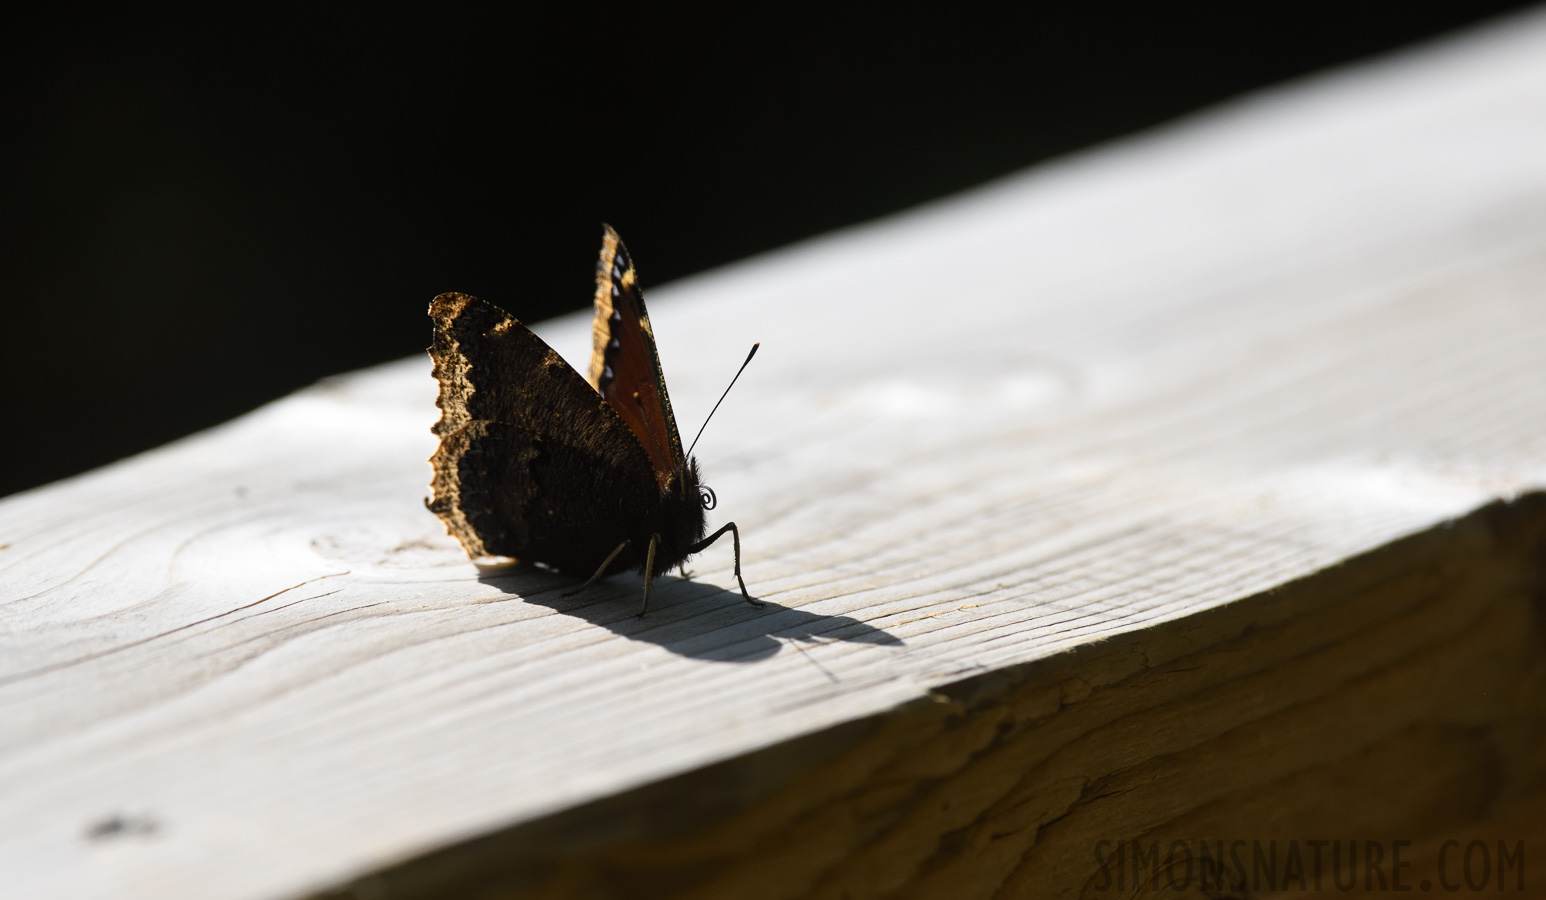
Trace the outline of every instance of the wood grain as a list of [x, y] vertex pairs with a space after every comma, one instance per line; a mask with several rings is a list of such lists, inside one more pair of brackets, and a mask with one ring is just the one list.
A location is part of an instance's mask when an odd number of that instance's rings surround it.
[[[424, 507], [435, 412], [428, 360], [414, 359], [337, 378], [168, 447], [0, 503], [0, 867], [17, 896], [286, 898], [335, 888], [363, 895], [462, 882], [469, 891], [597, 891], [784, 896], [1072, 896], [1088, 888], [1091, 838], [1247, 825], [1283, 808], [1292, 831], [1300, 782], [1366, 783], [1405, 754], [1433, 763], [1413, 808], [1372, 804], [1359, 829], [1484, 814], [1542, 783], [1526, 737], [1540, 720], [1526, 693], [1540, 670], [1538, 492], [1546, 474], [1546, 18], [1536, 13], [1440, 46], [1274, 92], [891, 219], [651, 291], [652, 319], [678, 417], [692, 429], [755, 339], [764, 347], [697, 449], [722, 518], [741, 524], [746, 580], [767, 611], [738, 602], [727, 545], [700, 556], [693, 580], [662, 579], [649, 619], [632, 618], [640, 581], [628, 575], [566, 600], [572, 581], [536, 570], [480, 574]], [[585, 360], [588, 321], [580, 315], [537, 328], [571, 363]], [[1239, 767], [1188, 766], [1184, 755], [1202, 746]]]

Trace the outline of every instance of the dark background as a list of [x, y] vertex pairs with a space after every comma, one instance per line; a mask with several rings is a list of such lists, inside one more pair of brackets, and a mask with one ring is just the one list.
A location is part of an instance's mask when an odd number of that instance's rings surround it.
[[444, 289], [477, 293], [530, 322], [588, 305], [600, 221], [625, 233], [648, 286], [885, 213], [1217, 103], [1239, 93], [1435, 35], [1524, 4], [1468, 0], [1406, 3], [1071, 4], [990, 14], [951, 4], [838, 7], [746, 4], [691, 18], [582, 6], [522, 9], [514, 18], [460, 18], [433, 4], [406, 16], [369, 9], [256, 9], [204, 19], [150, 19], [60, 7], [11, 14], [0, 37], [3, 223], [0, 495], [69, 475], [225, 420], [325, 375], [423, 351], [428, 339], [427, 300]]

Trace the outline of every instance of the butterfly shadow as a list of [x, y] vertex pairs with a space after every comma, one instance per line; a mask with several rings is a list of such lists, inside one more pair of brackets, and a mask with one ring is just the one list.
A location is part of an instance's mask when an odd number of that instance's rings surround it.
[[651, 643], [688, 658], [719, 662], [748, 663], [774, 656], [785, 641], [802, 650], [802, 645], [840, 641], [900, 647], [904, 642], [884, 630], [847, 616], [817, 614], [763, 600], [760, 608], [749, 605], [739, 593], [714, 585], [673, 576], [656, 576], [651, 587], [651, 607], [644, 617], [636, 616], [643, 591], [643, 577], [632, 573], [614, 576], [580, 591], [576, 583], [546, 572], [540, 580], [519, 571], [481, 574], [478, 581], [519, 599], [575, 617], [629, 639]]

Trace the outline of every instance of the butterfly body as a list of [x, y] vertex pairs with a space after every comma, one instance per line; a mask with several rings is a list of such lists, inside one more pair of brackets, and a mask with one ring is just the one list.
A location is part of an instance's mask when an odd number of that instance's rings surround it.
[[683, 561], [729, 529], [736, 537], [736, 573], [739, 581], [739, 539], [733, 522], [705, 541], [705, 510], [713, 496], [701, 484], [697, 462], [683, 452], [632, 264], [615, 233], [607, 228], [598, 269], [591, 380], [587, 381], [536, 335], [498, 307], [465, 294], [449, 293], [435, 298], [428, 310], [436, 328], [430, 352], [439, 386], [440, 419], [433, 428], [441, 444], [430, 461], [434, 471], [429, 505], [472, 558], [501, 557], [544, 565], [566, 574], [595, 578], [631, 569], [646, 572], [645, 606], [651, 579]]

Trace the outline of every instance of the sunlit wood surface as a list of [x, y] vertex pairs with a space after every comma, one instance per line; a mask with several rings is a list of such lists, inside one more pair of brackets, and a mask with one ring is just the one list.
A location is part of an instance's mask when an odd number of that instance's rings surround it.
[[[473, 896], [1073, 896], [1092, 890], [1094, 843], [1152, 835], [1301, 833], [1328, 822], [1422, 840], [1440, 825], [1490, 816], [1541, 785], [1546, 507], [1530, 494], [1546, 483], [1546, 17], [1536, 14], [1402, 56], [1291, 86], [893, 218], [652, 290], [648, 247], [635, 246], [676, 411], [690, 435], [754, 340], [764, 346], [696, 451], [720, 502], [710, 521], [741, 526], [747, 583], [768, 609], [739, 603], [725, 541], [694, 561], [692, 580], [665, 579], [647, 619], [634, 619], [641, 580], [623, 576], [570, 599], [573, 582], [536, 570], [481, 576], [425, 508], [435, 389], [425, 357], [342, 376], [173, 445], [0, 502], [0, 893], [15, 897], [280, 898], [332, 890], [363, 896]], [[589, 321], [578, 315], [536, 328], [584, 372]], [[422, 317], [426, 298], [379, 313]], [[50, 439], [13, 423], [9, 440]], [[487, 297], [519, 315], [521, 297]]]

